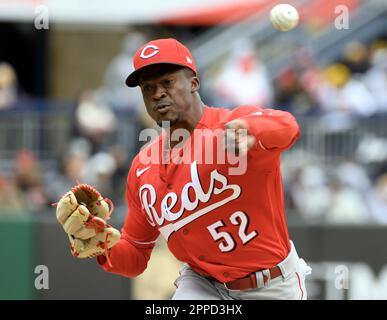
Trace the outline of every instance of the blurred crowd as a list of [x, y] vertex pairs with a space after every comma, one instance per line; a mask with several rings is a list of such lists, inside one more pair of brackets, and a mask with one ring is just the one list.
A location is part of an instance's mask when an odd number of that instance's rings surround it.
[[341, 60], [324, 67], [316, 65], [308, 49], [301, 48], [296, 52], [293, 66], [282, 71], [275, 80], [276, 94], [276, 103], [297, 115], [317, 115], [321, 116], [325, 114], [338, 115], [347, 114], [362, 117], [367, 117], [387, 112], [387, 82], [386, 78], [387, 66], [387, 42], [383, 40], [376, 40], [368, 46], [359, 42], [349, 42], [345, 47]]
[[[32, 150], [17, 150], [10, 167], [0, 165], [0, 213], [9, 212], [46, 212], [61, 195], [78, 182], [91, 184], [97, 187], [104, 196], [111, 198], [124, 216], [126, 177], [132, 158], [141, 145], [137, 138], [141, 129], [155, 126], [145, 112], [140, 91], [128, 89], [123, 81], [132, 67], [130, 61], [139, 45], [149, 40], [142, 34], [133, 32], [124, 39], [121, 51], [106, 67], [106, 72], [99, 88], [83, 90], [77, 98], [71, 117], [72, 130], [67, 147], [56, 160], [57, 166], [45, 166]], [[370, 44], [354, 42], [347, 45], [340, 60], [328, 66], [317, 66], [309, 49], [301, 48], [296, 52], [293, 64], [273, 77], [259, 58], [252, 43], [245, 39], [236, 44], [226, 59], [216, 66], [216, 73], [203, 89], [205, 102], [209, 105], [231, 107], [243, 104], [254, 104], [265, 107], [278, 108], [289, 111], [303, 121], [317, 117], [326, 123], [326, 133], [330, 134], [350, 130], [356, 123], [347, 119], [370, 119], [387, 114], [387, 41], [377, 40]], [[353, 147], [353, 157], [330, 163], [323, 163], [313, 151], [297, 145], [285, 154], [283, 160], [283, 169], [286, 204], [289, 218], [296, 221], [312, 223], [387, 223], [387, 139], [376, 136], [366, 136]], [[0, 110], [10, 110], [18, 104], [17, 75], [10, 64], [3, 62], [0, 66]], [[129, 114], [134, 120], [134, 134], [123, 141], [132, 140], [131, 151], [120, 143], [123, 133], [121, 114]], [[345, 135], [341, 135], [341, 143], [346, 144]]]
[[[319, 131], [311, 125], [304, 127], [303, 135], [320, 134], [324, 131], [324, 154], [315, 154], [304, 146], [296, 147], [285, 155], [283, 163], [286, 203], [289, 215], [297, 221], [317, 223], [323, 222], [336, 224], [387, 223], [387, 133], [385, 124], [387, 120], [387, 41], [378, 39], [368, 45], [358, 42], [350, 42], [345, 46], [341, 59], [325, 67], [316, 65], [309, 51], [303, 48], [296, 52], [293, 66], [282, 71], [274, 80], [275, 86], [275, 105], [292, 113], [307, 123], [310, 118], [318, 119]], [[336, 156], [335, 161], [323, 161], [324, 157], [332, 156]]]
[[289, 218], [296, 222], [320, 223], [343, 224], [387, 223], [387, 165], [375, 175], [370, 174], [373, 170], [358, 161], [343, 161], [334, 166], [322, 166], [317, 164], [301, 162], [295, 163], [290, 157], [285, 159], [283, 167], [284, 176], [285, 199]]

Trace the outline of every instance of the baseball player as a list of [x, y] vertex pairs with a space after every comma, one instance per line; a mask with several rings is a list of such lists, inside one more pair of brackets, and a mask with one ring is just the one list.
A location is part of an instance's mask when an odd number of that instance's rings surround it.
[[[239, 106], [232, 110], [207, 106], [202, 102], [199, 94], [200, 84], [193, 57], [187, 48], [175, 39], [158, 39], [145, 44], [138, 50], [133, 59], [135, 70], [127, 77], [126, 84], [130, 87], [140, 86], [147, 111], [159, 126], [169, 125], [156, 139], [140, 151], [133, 161], [127, 178], [126, 193], [128, 212], [121, 232], [106, 223], [109, 213], [109, 203], [92, 187], [83, 185], [73, 188], [58, 202], [57, 213], [58, 219], [68, 234], [73, 255], [80, 257], [96, 256], [99, 264], [105, 271], [132, 278], [141, 274], [146, 268], [157, 239], [161, 233], [176, 258], [185, 263], [175, 284], [176, 291], [172, 299], [306, 299], [305, 277], [312, 270], [298, 255], [294, 244], [290, 241], [286, 221], [280, 167], [280, 153], [291, 147], [301, 134], [294, 116], [286, 112], [249, 105]], [[246, 167], [231, 173], [232, 168], [236, 169], [236, 162], [229, 159], [230, 153], [246, 160]], [[173, 135], [180, 130], [190, 133], [177, 139]], [[218, 144], [219, 132], [224, 133], [222, 143]]]

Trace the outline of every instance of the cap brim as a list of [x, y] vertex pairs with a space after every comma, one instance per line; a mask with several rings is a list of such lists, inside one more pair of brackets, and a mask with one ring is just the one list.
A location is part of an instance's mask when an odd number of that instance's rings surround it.
[[[139, 76], [142, 71], [149, 67], [156, 65], [164, 64], [173, 65], [189, 68], [186, 65], [177, 63], [165, 62], [155, 62], [142, 67], [134, 71], [127, 77], [125, 82], [128, 87], [135, 87], [139, 85]], [[191, 69], [196, 75], [196, 71], [192, 70], [194, 69], [188, 68]]]
[[125, 82], [128, 87], [135, 87], [139, 85], [139, 81], [138, 76], [139, 78], [139, 73], [143, 68], [139, 69], [134, 71], [127, 77]]

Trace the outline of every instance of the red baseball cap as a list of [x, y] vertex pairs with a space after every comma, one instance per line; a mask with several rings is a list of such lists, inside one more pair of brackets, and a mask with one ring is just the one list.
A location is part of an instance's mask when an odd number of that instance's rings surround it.
[[140, 48], [136, 53], [133, 59], [134, 71], [126, 78], [126, 85], [130, 87], [135, 87], [139, 85], [139, 74], [141, 70], [150, 65], [159, 64], [170, 64], [179, 65], [191, 69], [196, 75], [197, 73], [194, 61], [188, 48], [175, 39], [171, 38], [166, 39], [158, 39], [147, 43]]

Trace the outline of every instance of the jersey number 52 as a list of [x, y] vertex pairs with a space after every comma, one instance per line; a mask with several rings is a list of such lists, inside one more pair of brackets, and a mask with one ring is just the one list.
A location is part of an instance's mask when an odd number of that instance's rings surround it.
[[[215, 241], [222, 240], [219, 247], [222, 252], [229, 252], [235, 249], [236, 243], [234, 239], [231, 234], [225, 231], [219, 231], [218, 229], [225, 226], [224, 220], [220, 220], [207, 227], [211, 235]], [[241, 211], [237, 211], [232, 214], [229, 219], [233, 225], [239, 225], [238, 235], [241, 240], [243, 245], [247, 244], [250, 241], [258, 235], [258, 232], [254, 230], [247, 234], [247, 230], [249, 223], [249, 219], [246, 213]]]

